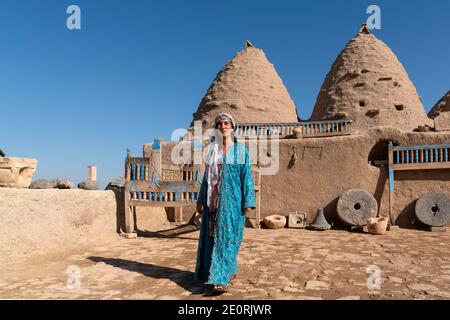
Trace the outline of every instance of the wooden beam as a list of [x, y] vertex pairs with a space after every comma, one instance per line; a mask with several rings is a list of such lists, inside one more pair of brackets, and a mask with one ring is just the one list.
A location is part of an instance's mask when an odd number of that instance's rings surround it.
[[388, 148], [388, 167], [389, 189], [389, 215], [390, 225], [395, 225], [395, 221], [393, 217], [393, 213], [394, 193], [394, 172], [393, 147], [393, 143], [389, 141]]
[[[138, 181], [127, 181], [125, 184], [125, 190], [131, 191], [146, 192], [199, 192], [201, 187], [202, 186], [194, 181], [179, 181], [159, 182], [160, 187], [155, 186], [151, 186], [149, 181], [136, 180]], [[129, 189], [131, 185], [131, 190]]]
[[129, 206], [151, 207], [178, 207], [195, 206], [196, 204], [196, 200], [192, 201], [191, 200], [181, 201], [158, 201], [138, 200], [130, 200], [129, 202]]
[[124, 192], [124, 203], [125, 209], [124, 211], [125, 215], [124, 219], [125, 229], [125, 233], [132, 233], [134, 230], [134, 219], [133, 208], [131, 207], [130, 200], [130, 193], [128, 192]]
[[419, 170], [440, 169], [446, 169], [450, 168], [450, 161], [448, 162], [434, 162], [420, 163], [416, 163], [394, 164], [393, 167], [395, 171], [412, 170]]

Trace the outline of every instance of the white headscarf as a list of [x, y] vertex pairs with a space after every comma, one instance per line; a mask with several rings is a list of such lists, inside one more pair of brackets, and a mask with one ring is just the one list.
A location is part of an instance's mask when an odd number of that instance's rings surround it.
[[[208, 166], [207, 179], [208, 184], [207, 193], [207, 204], [209, 208], [211, 201], [212, 191], [219, 181], [219, 177], [220, 173], [218, 168], [218, 164], [223, 164], [223, 155], [219, 147], [219, 142], [215, 139], [210, 145], [207, 154], [207, 162]], [[233, 129], [235, 128], [235, 121], [232, 115], [223, 112], [216, 115], [215, 121], [214, 128], [217, 128], [218, 121], [226, 119], [231, 122]]]
[[215, 119], [214, 128], [217, 128], [217, 123], [221, 120], [227, 120], [231, 122], [233, 129], [235, 129], [235, 122], [234, 118], [231, 114], [223, 112], [219, 113], [218, 113]]

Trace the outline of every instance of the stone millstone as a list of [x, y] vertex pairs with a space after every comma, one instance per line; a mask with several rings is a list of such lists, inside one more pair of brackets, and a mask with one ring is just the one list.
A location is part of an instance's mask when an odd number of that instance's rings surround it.
[[264, 218], [264, 224], [265, 224], [267, 228], [272, 229], [284, 228], [284, 225], [285, 227], [287, 221], [285, 216], [279, 215], [272, 215]]
[[444, 226], [450, 222], [450, 199], [446, 195], [439, 193], [435, 192], [431, 192], [420, 198], [416, 201], [415, 208], [415, 214], [419, 221], [427, 225], [434, 227], [440, 227]]
[[378, 207], [376, 199], [368, 192], [362, 189], [350, 189], [342, 194], [338, 201], [337, 208], [337, 213], [340, 219], [347, 224], [354, 226], [363, 226], [367, 224], [369, 218], [375, 218], [377, 215]]

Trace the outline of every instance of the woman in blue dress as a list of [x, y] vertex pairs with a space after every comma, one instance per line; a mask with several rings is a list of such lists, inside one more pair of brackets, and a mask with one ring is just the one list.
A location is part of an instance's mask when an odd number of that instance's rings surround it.
[[227, 291], [230, 281], [238, 272], [237, 257], [242, 240], [245, 223], [245, 216], [250, 210], [255, 208], [254, 185], [249, 154], [246, 145], [234, 141], [235, 122], [233, 117], [226, 113], [219, 113], [215, 119], [215, 127], [220, 133], [216, 135], [216, 139], [209, 145], [206, 156], [205, 172], [197, 202], [197, 212], [202, 213], [202, 219], [195, 272], [196, 278], [204, 282], [211, 287], [214, 293], [222, 293]]

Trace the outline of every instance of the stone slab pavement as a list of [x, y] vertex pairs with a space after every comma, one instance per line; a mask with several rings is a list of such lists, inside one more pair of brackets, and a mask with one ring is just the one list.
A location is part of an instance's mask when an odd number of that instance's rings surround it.
[[0, 298], [7, 299], [217, 299], [410, 299], [450, 299], [450, 232], [433, 232], [405, 229], [390, 231], [381, 236], [340, 230], [316, 231], [300, 229], [279, 229], [275, 230], [246, 228], [244, 239], [238, 259], [239, 272], [228, 293], [219, 296], [209, 297], [204, 295], [204, 286], [193, 279], [198, 237], [198, 232], [189, 233], [175, 238], [145, 237], [130, 239], [119, 237], [112, 242], [27, 262], [0, 271]]

